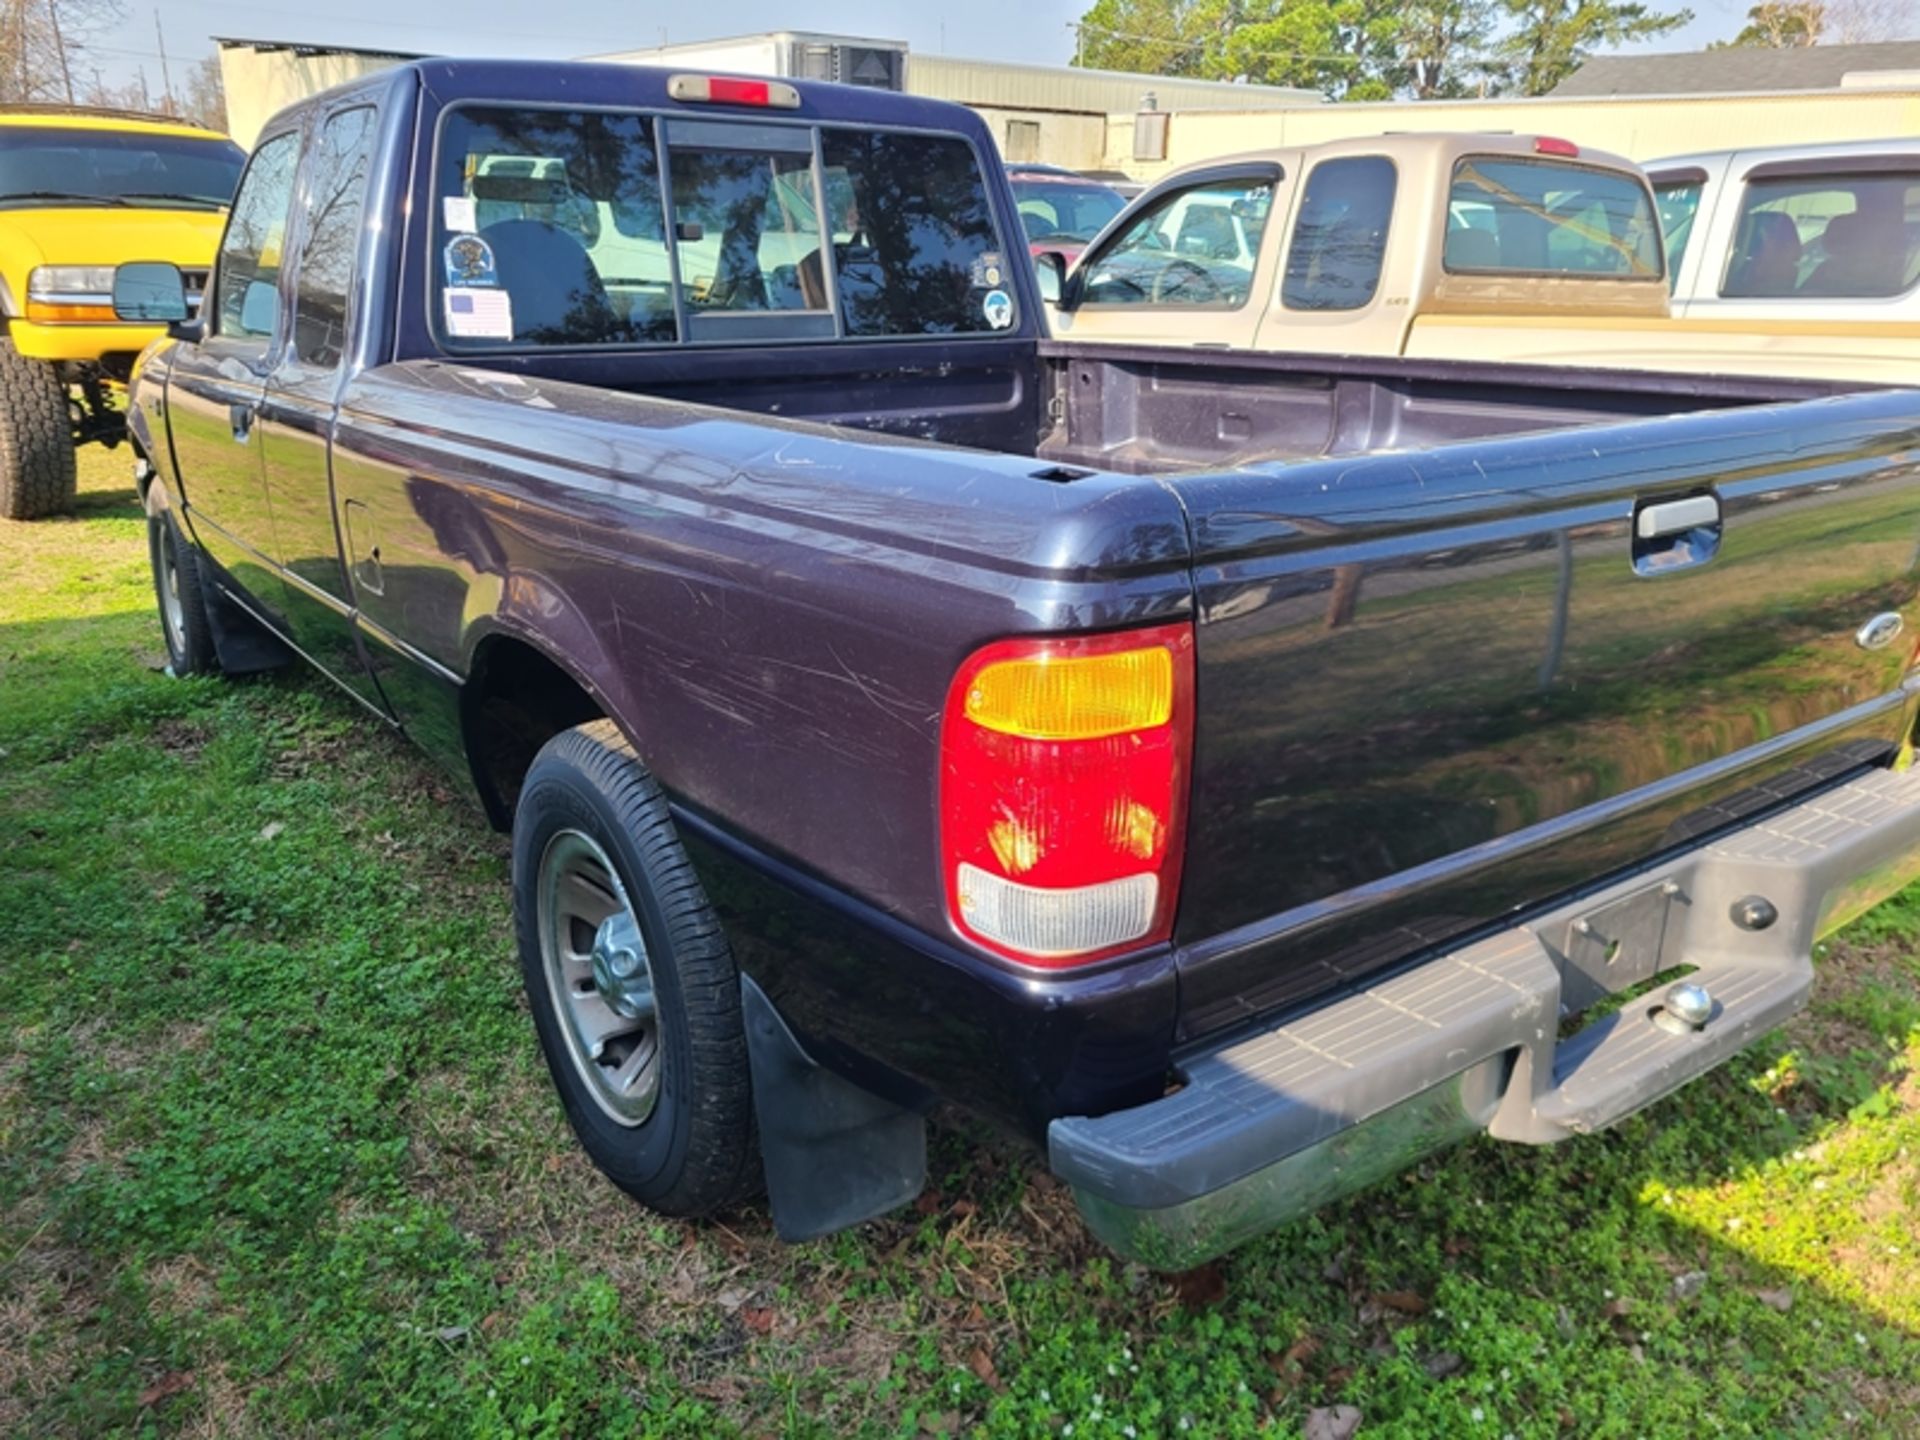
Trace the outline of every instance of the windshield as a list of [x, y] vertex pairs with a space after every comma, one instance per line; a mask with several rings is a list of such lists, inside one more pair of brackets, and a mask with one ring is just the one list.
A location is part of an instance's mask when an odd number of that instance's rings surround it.
[[0, 126], [0, 205], [47, 204], [137, 204], [144, 207], [218, 208], [229, 205], [246, 157], [232, 140], [77, 128]]
[[1067, 240], [1083, 244], [1092, 240], [1105, 225], [1125, 207], [1125, 201], [1115, 190], [1090, 182], [1078, 183], [1013, 177], [1011, 182], [1022, 224], [1030, 241]]

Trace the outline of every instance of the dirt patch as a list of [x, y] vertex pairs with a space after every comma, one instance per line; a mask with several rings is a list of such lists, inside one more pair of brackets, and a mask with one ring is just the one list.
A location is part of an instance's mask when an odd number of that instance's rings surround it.
[[83, 1335], [100, 1307], [100, 1294], [84, 1255], [55, 1241], [51, 1219], [32, 1207], [19, 1207], [0, 1218], [0, 1237], [24, 1236], [11, 1256], [0, 1258], [0, 1434], [35, 1434], [30, 1418], [45, 1402], [75, 1379], [85, 1362]]
[[150, 738], [155, 746], [185, 763], [192, 763], [198, 760], [211, 737], [211, 731], [200, 722], [173, 717], [164, 717], [155, 723]]
[[148, 1303], [159, 1314], [175, 1319], [204, 1315], [212, 1304], [216, 1294], [213, 1273], [200, 1261], [192, 1255], [179, 1255], [156, 1262], [146, 1269], [144, 1278], [148, 1291]]
[[1877, 1174], [1856, 1208], [1863, 1232], [1833, 1248], [1834, 1261], [1884, 1313], [1909, 1304], [1920, 1279], [1920, 1253], [1916, 1253], [1916, 1218], [1920, 1218], [1920, 1158], [1906, 1157], [1888, 1165]]
[[216, 1361], [195, 1375], [200, 1406], [197, 1414], [182, 1433], [207, 1440], [242, 1440], [262, 1433], [249, 1415], [250, 1389], [232, 1380], [223, 1364]]
[[1915, 1422], [1920, 1421], [1920, 1376], [1908, 1379], [1851, 1374], [1842, 1378], [1862, 1411], [1885, 1423], [1889, 1427], [1881, 1433], [1912, 1435]]
[[1885, 941], [1869, 946], [1834, 943], [1816, 964], [1814, 1002], [1789, 1024], [1788, 1033], [1795, 1044], [1814, 1054], [1839, 1055], [1860, 1049], [1881, 1049], [1886, 1037], [1847, 1015], [1847, 1001], [1870, 990], [1911, 991], [1915, 983], [1914, 964], [1906, 941]]

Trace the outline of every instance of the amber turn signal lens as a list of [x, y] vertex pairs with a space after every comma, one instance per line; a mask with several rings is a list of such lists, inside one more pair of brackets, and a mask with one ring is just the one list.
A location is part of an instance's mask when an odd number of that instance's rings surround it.
[[1178, 897], [1194, 719], [1195, 631], [1190, 621], [1095, 635], [1015, 637], [985, 645], [962, 663], [949, 689], [942, 727], [941, 842], [949, 918], [959, 935], [1004, 958], [1048, 969], [1088, 964], [1170, 940]]
[[111, 323], [117, 318], [111, 305], [49, 303], [28, 298], [25, 309], [25, 319], [35, 323]]
[[1173, 711], [1174, 685], [1173, 657], [1165, 645], [1103, 654], [1017, 658], [988, 664], [973, 676], [964, 699], [965, 718], [982, 728], [1032, 739], [1085, 740], [1154, 728], [1168, 723]]

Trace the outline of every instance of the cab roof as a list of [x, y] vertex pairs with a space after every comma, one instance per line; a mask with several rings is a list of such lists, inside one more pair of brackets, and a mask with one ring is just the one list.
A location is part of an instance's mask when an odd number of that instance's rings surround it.
[[880, 89], [777, 76], [777, 83], [799, 93], [799, 108], [767, 108], [730, 103], [677, 100], [668, 93], [669, 80], [678, 75], [766, 79], [723, 66], [696, 64], [639, 65], [598, 61], [509, 60], [433, 57], [378, 71], [295, 103], [267, 122], [266, 130], [281, 127], [296, 113], [327, 104], [347, 93], [366, 93], [411, 75], [431, 109], [441, 109], [468, 101], [578, 106], [592, 109], [637, 108], [681, 114], [689, 118], [756, 117], [775, 122], [806, 121], [962, 133], [974, 141], [986, 160], [995, 156], [990, 131], [976, 113], [959, 104]]
[[1627, 157], [1540, 135], [1505, 132], [1386, 132], [1310, 144], [1249, 151], [1186, 164], [1160, 179], [1193, 170], [1280, 161], [1285, 157], [1298, 155], [1305, 164], [1335, 156], [1378, 155], [1409, 161], [1444, 163], [1469, 155], [1504, 155], [1595, 166], [1639, 174], [1640, 167]]
[[186, 138], [225, 142], [229, 138], [219, 132], [183, 119], [144, 112], [95, 107], [19, 104], [0, 104], [0, 126], [24, 127], [51, 126], [61, 128], [171, 135]]

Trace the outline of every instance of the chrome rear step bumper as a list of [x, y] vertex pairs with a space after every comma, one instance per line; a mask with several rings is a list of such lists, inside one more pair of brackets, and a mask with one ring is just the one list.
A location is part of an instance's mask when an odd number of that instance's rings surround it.
[[[1048, 1134], [1051, 1169], [1073, 1187], [1089, 1226], [1116, 1252], [1165, 1268], [1186, 1268], [1481, 1129], [1502, 1139], [1541, 1144], [1613, 1125], [1727, 1059], [1794, 1014], [1810, 993], [1815, 940], [1920, 876], [1920, 769], [1872, 771], [1516, 927], [1318, 1009], [1193, 1056], [1181, 1065], [1182, 1088], [1154, 1103], [1102, 1116], [1055, 1119]], [[1705, 1023], [1692, 1027], [1668, 1012], [1658, 987], [1560, 1040], [1561, 1016], [1682, 967], [1712, 1001]]]

